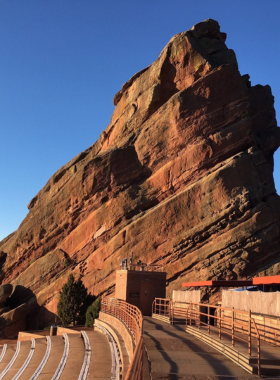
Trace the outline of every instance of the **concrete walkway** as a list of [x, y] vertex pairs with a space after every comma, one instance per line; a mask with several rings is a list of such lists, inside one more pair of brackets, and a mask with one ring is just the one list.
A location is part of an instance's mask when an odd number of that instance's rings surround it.
[[150, 365], [151, 376], [152, 380], [164, 379], [173, 380], [236, 380], [242, 380], [257, 379], [258, 376], [251, 375], [230, 360], [221, 353], [202, 342], [197, 338], [185, 332], [185, 325], [170, 325], [162, 321], [153, 319], [150, 317], [144, 317], [144, 341]]

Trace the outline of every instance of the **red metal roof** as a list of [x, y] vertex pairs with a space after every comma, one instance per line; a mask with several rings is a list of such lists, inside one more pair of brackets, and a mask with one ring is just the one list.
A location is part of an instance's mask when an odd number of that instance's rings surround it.
[[187, 282], [182, 284], [182, 287], [206, 287], [204, 286], [217, 287], [221, 286], [228, 287], [240, 287], [244, 286], [261, 285], [267, 285], [280, 284], [280, 274], [275, 276], [255, 277], [251, 280], [213, 280], [203, 281]]
[[205, 281], [187, 282], [182, 284], [182, 287], [201, 287], [206, 286], [217, 287], [221, 286], [230, 287], [253, 286], [253, 281], [251, 280], [207, 280], [209, 281]]
[[266, 285], [271, 284], [269, 285], [276, 284], [280, 284], [280, 275], [275, 275], [277, 276], [272, 276], [258, 277], [254, 277], [253, 280], [253, 285]]

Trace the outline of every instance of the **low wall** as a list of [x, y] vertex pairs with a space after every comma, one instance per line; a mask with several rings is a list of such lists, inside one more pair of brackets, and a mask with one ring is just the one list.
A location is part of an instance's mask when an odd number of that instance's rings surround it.
[[125, 342], [126, 348], [131, 362], [133, 356], [134, 348], [133, 338], [132, 337], [125, 325], [117, 318], [112, 315], [105, 313], [100, 311], [99, 315], [99, 319], [107, 323], [113, 327], [119, 332]]
[[280, 292], [275, 292], [267, 293], [259, 291], [255, 292], [250, 292], [245, 290], [238, 292], [234, 291], [222, 290], [222, 307], [233, 308], [246, 311], [250, 311], [257, 314], [263, 314], [275, 317], [280, 317]]
[[63, 327], [57, 327], [57, 336], [63, 336], [64, 333], [69, 334], [76, 334], [81, 335], [81, 332], [77, 330], [72, 329]]
[[[274, 292], [268, 293], [257, 291], [259, 292], [254, 292], [244, 291], [240, 292], [232, 291], [222, 291], [222, 307], [231, 308], [246, 311], [251, 311], [251, 316], [255, 321], [262, 339], [277, 344], [280, 333], [280, 292]], [[240, 313], [239, 319], [246, 321], [248, 318]]]
[[[177, 291], [173, 290], [172, 297], [173, 304], [174, 303], [180, 305], [180, 307], [187, 307], [189, 303], [193, 302], [194, 303], [200, 303], [201, 299], [201, 294], [200, 290], [191, 290], [183, 291], [179, 290]], [[182, 302], [182, 306], [181, 304]]]
[[19, 332], [18, 335], [18, 339], [16, 340], [21, 341], [31, 341], [32, 338], [37, 339], [41, 339], [46, 337], [43, 335], [41, 335], [33, 333], [23, 332]]

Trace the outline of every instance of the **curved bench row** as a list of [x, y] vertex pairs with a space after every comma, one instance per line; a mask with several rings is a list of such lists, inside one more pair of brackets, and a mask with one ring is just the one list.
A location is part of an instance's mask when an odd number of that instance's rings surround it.
[[20, 349], [21, 343], [19, 340], [17, 343], [17, 347], [15, 352], [11, 360], [7, 365], [0, 375], [0, 379], [4, 379], [2, 378], [7, 374], [9, 370], [12, 366], [16, 360], [18, 356]]
[[[62, 342], [59, 336], [51, 338], [48, 336], [39, 340], [39, 349], [40, 355], [34, 355], [37, 347], [35, 339], [31, 338], [31, 345], [29, 346], [28, 342], [17, 342], [16, 350], [15, 352], [13, 346], [5, 344], [4, 343], [0, 357], [0, 380], [4, 378], [12, 380], [18, 380], [22, 375], [31, 380], [35, 380], [39, 378], [41, 374], [47, 375], [50, 380], [58, 380], [61, 378], [84, 380], [88, 377], [92, 351], [89, 337], [85, 331], [81, 331], [81, 333], [71, 334], [71, 338], [69, 342], [68, 334], [63, 333], [64, 347], [61, 344]], [[71, 344], [73, 344], [68, 369], [65, 374], [65, 368], [67, 364]], [[70, 368], [73, 362], [77, 357], [77, 365], [74, 371]], [[19, 357], [20, 351], [23, 351]], [[28, 371], [29, 375], [26, 374]]]
[[0, 362], [1, 362], [6, 352], [7, 348], [7, 344], [4, 344], [2, 350], [0, 357]]
[[106, 336], [108, 340], [110, 347], [112, 360], [111, 373], [111, 379], [116, 379], [116, 380], [120, 378], [120, 354], [118, 348], [118, 346], [113, 336], [109, 331], [109, 330], [99, 324], [95, 322], [95, 327], [96, 327], [102, 331]]
[[32, 338], [31, 342], [31, 346], [30, 351], [24, 363], [17, 373], [13, 378], [12, 380], [18, 380], [19, 378], [23, 373], [27, 367], [30, 362], [34, 352], [35, 348], [35, 339]]
[[33, 375], [30, 380], [36, 380], [38, 378], [42, 371], [46, 363], [49, 358], [51, 350], [51, 340], [49, 336], [46, 337], [47, 341], [47, 349], [45, 354], [41, 362]]
[[91, 345], [88, 336], [85, 331], [81, 331], [82, 337], [84, 341], [85, 347], [85, 354], [83, 363], [78, 380], [84, 380], [87, 378], [90, 366], [91, 356]]
[[63, 336], [65, 344], [64, 351], [59, 365], [53, 377], [52, 376], [52, 380], [58, 380], [60, 377], [64, 369], [68, 358], [69, 352], [69, 339], [67, 334], [65, 333], [64, 332]]

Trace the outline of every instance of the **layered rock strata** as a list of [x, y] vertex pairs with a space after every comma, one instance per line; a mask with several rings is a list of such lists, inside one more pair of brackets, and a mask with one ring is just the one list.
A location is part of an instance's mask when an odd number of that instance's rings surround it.
[[167, 293], [174, 289], [180, 289], [182, 282], [212, 279], [236, 279], [249, 278], [258, 274], [277, 274], [280, 269], [280, 199], [275, 190], [273, 175], [273, 154], [280, 144], [280, 131], [275, 120], [274, 100], [269, 86], [251, 86], [248, 75], [240, 75], [234, 52], [225, 45], [226, 37], [215, 20], [207, 20], [172, 38], [154, 63], [131, 78], [114, 97], [115, 110], [110, 123], [95, 144], [77, 156], [53, 175], [45, 186], [29, 203], [29, 213], [17, 230], [0, 243], [2, 270], [2, 282], [29, 288], [35, 295], [39, 306], [55, 313], [58, 293], [70, 272], [82, 275], [84, 283], [93, 294], [114, 293], [115, 270], [119, 268], [120, 261], [133, 252], [135, 262], [139, 260], [167, 271], [168, 286]]

